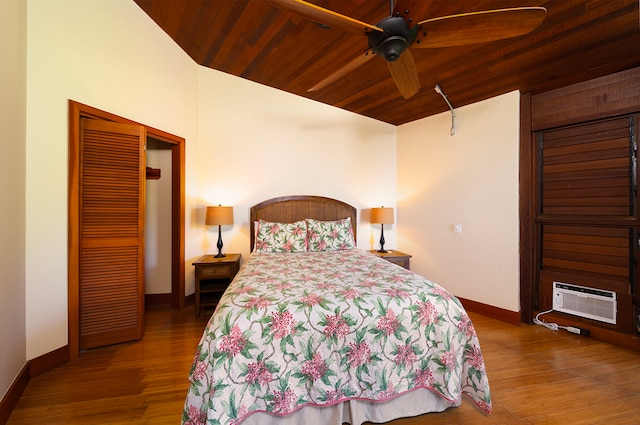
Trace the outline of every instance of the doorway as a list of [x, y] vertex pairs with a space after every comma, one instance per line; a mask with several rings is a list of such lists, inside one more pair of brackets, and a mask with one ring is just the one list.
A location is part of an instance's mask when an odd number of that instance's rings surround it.
[[171, 156], [171, 280], [170, 304], [173, 309], [183, 309], [185, 304], [184, 265], [184, 222], [185, 176], [184, 167], [185, 139], [101, 110], [70, 100], [69, 105], [69, 144], [70, 148], [69, 161], [69, 219], [68, 237], [69, 241], [68, 264], [68, 323], [69, 357], [73, 359], [78, 357], [80, 349], [80, 290], [81, 286], [80, 265], [80, 234], [81, 218], [80, 213], [81, 193], [78, 176], [80, 164], [79, 150], [81, 134], [80, 127], [83, 119], [88, 119], [122, 124], [139, 126], [145, 130], [147, 139], [151, 138], [170, 146]]
[[171, 250], [172, 246], [171, 238], [172, 162], [172, 145], [147, 136], [146, 143], [145, 233], [144, 268], [144, 303], [146, 307], [157, 305], [170, 305], [172, 289], [171, 280]]

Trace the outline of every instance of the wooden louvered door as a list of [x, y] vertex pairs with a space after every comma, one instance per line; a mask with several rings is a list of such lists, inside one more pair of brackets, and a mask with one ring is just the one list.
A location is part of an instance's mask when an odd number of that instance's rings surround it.
[[539, 254], [538, 269], [540, 281], [540, 309], [545, 310], [552, 308], [552, 284], [557, 281], [616, 292], [618, 303], [616, 331], [635, 333], [636, 312], [634, 305], [638, 282], [637, 269], [639, 217], [638, 213], [636, 148], [637, 115], [623, 117], [539, 132], [538, 173], [538, 213], [536, 219], [539, 235]]
[[90, 348], [139, 339], [143, 334], [144, 290], [144, 242], [145, 152], [146, 131], [144, 127], [82, 118], [80, 129], [80, 194], [79, 265], [80, 349]]

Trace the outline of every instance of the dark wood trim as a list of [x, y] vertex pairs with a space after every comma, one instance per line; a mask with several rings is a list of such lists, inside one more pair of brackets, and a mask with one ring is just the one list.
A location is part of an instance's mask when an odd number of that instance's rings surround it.
[[0, 424], [6, 424], [13, 411], [17, 405], [29, 382], [29, 362], [26, 362], [0, 401]]
[[69, 345], [66, 345], [57, 349], [30, 360], [29, 377], [33, 378], [43, 374], [44, 373], [68, 362], [70, 358]]
[[520, 99], [520, 109], [519, 180], [519, 217], [520, 227], [519, 231], [520, 267], [520, 320], [525, 323], [532, 323], [532, 314], [534, 301], [533, 292], [535, 277], [535, 256], [534, 217], [530, 201], [534, 196], [533, 164], [532, 160], [533, 156], [531, 125], [531, 97], [530, 93], [523, 93]]
[[184, 143], [185, 139], [183, 138], [153, 127], [125, 118], [121, 116], [104, 111], [69, 99], [69, 104], [79, 111], [82, 116], [90, 118], [122, 123], [124, 124], [137, 125], [145, 127], [148, 136], [166, 143], [175, 144]]
[[186, 177], [185, 164], [185, 142], [177, 143], [172, 145], [172, 242], [172, 280], [172, 292], [171, 307], [175, 309], [181, 309], [185, 307], [185, 247], [185, 195], [186, 191], [185, 186]]
[[6, 424], [12, 412], [16, 407], [30, 380], [69, 361], [69, 344], [30, 360], [26, 362], [5, 394], [0, 401], [0, 424]]
[[531, 110], [532, 130], [536, 131], [621, 115], [638, 112], [640, 104], [640, 67], [599, 78], [532, 96], [531, 101]]
[[72, 149], [79, 145], [79, 137], [80, 118], [84, 117], [145, 127], [147, 136], [172, 145], [172, 297], [171, 304], [172, 308], [185, 308], [185, 301], [185, 220], [185, 139], [169, 133], [69, 99], [69, 151], [68, 248], [68, 341], [70, 358], [75, 360], [79, 355], [79, 276], [78, 272], [79, 232], [79, 190], [77, 149]]
[[512, 311], [489, 305], [468, 299], [457, 297], [467, 311], [483, 315], [484, 316], [502, 321], [511, 324], [518, 325], [522, 322], [520, 321], [521, 313]]
[[80, 199], [80, 160], [79, 156], [80, 132], [80, 124], [82, 112], [80, 103], [69, 101], [69, 118], [68, 181], [68, 293], [68, 342], [70, 358], [78, 358], [80, 349], [80, 320], [79, 316], [80, 304], [80, 266], [79, 261], [80, 243], [80, 215], [79, 211]]
[[158, 294], [145, 294], [145, 306], [158, 305], [170, 305], [173, 298], [171, 293], [162, 293]]

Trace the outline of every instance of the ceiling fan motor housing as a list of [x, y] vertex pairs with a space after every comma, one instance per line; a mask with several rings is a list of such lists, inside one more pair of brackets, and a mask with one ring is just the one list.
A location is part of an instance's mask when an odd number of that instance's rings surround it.
[[397, 60], [404, 51], [411, 45], [417, 34], [417, 28], [410, 30], [406, 22], [402, 17], [396, 16], [389, 16], [378, 23], [377, 26], [383, 29], [383, 32], [371, 32], [368, 37], [369, 46], [376, 54], [381, 56], [386, 60], [390, 62]]

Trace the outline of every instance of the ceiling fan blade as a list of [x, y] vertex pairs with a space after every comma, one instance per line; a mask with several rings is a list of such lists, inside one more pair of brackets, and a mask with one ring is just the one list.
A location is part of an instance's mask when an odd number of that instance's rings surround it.
[[418, 36], [411, 47], [426, 48], [451, 47], [492, 41], [519, 36], [533, 31], [543, 21], [547, 10], [543, 7], [518, 7], [520, 8], [499, 9], [453, 15], [425, 20], [416, 24], [419, 28]]
[[368, 50], [361, 54], [352, 60], [332, 74], [329, 75], [309, 89], [307, 90], [310, 92], [317, 91], [321, 89], [343, 77], [368, 61], [375, 56], [371, 49], [366, 49]]
[[271, 4], [279, 8], [303, 17], [315, 22], [323, 24], [361, 35], [366, 35], [372, 31], [384, 32], [383, 30], [374, 25], [367, 24], [358, 20], [321, 7], [303, 0], [266, 0]]
[[406, 50], [396, 61], [388, 62], [389, 70], [396, 85], [402, 96], [407, 99], [419, 92], [420, 86], [419, 78], [417, 68], [413, 56], [409, 50]]

